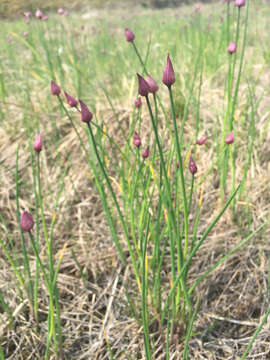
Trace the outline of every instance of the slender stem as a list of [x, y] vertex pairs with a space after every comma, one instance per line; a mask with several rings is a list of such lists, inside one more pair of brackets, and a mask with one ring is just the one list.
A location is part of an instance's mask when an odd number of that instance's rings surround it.
[[34, 253], [40, 266], [47, 288], [50, 289], [50, 287], [49, 278], [47, 274], [44, 266], [43, 263], [40, 258], [33, 235], [30, 231], [29, 234], [29, 235], [32, 247], [34, 251]]
[[269, 307], [262, 320], [258, 327], [254, 333], [254, 334], [245, 351], [242, 356], [240, 360], [245, 360], [247, 355], [249, 352], [252, 346], [260, 332], [265, 324], [268, 320], [268, 318], [270, 314], [270, 307]]
[[127, 241], [129, 252], [131, 257], [132, 263], [139, 288], [140, 291], [142, 289], [141, 288], [138, 269], [135, 259], [134, 253], [132, 249], [126, 224], [123, 217], [118, 201], [117, 201], [115, 193], [113, 189], [109, 178], [108, 175], [105, 170], [98, 151], [92, 129], [89, 123], [87, 123], [93, 147], [100, 167], [101, 171], [106, 182], [117, 210], [123, 230]]
[[[146, 96], [146, 100], [154, 131], [156, 140], [158, 147], [160, 158], [160, 162], [162, 171], [164, 175], [165, 182], [166, 196], [166, 205], [168, 212], [167, 214], [172, 221], [173, 227], [177, 234], [176, 228], [176, 225], [174, 215], [171, 198], [171, 192], [167, 172], [165, 165], [165, 161], [164, 159], [163, 152], [159, 138], [157, 128], [154, 117], [152, 111], [150, 102], [148, 96]], [[171, 260], [172, 262], [172, 275], [174, 279], [174, 276], [175, 272], [174, 255], [173, 255]]]
[[189, 197], [188, 208], [188, 212], [190, 212], [190, 210], [192, 199], [194, 184], [194, 176], [192, 173], [191, 183]]
[[184, 223], [185, 231], [184, 229], [185, 235], [184, 255], [184, 259], [187, 253], [188, 245], [188, 210], [186, 194], [185, 185], [184, 175], [183, 168], [181, 152], [178, 134], [178, 127], [177, 129], [175, 110], [172, 91], [170, 86], [169, 88], [170, 100], [171, 105], [171, 109], [173, 120], [174, 129], [177, 155], [179, 163], [180, 181], [183, 199], [184, 207]]
[[147, 292], [148, 288], [147, 283], [147, 276], [148, 272], [147, 265], [147, 240], [149, 229], [150, 215], [148, 218], [148, 222], [144, 238], [143, 251], [142, 262], [143, 260], [142, 267], [142, 315], [144, 331], [144, 341], [146, 356], [147, 360], [151, 360], [152, 358], [150, 345], [149, 326], [148, 318], [147, 303]]
[[[97, 189], [101, 197], [102, 204], [106, 215], [115, 245], [119, 253], [121, 260], [125, 266], [126, 264], [126, 260], [122, 249], [118, 239], [117, 236], [116, 226], [114, 222], [114, 220], [108, 207], [108, 205], [103, 185], [99, 180], [97, 174], [96, 168], [95, 167], [95, 163], [91, 161], [90, 157], [81, 137], [73, 121], [71, 116], [64, 105], [59, 95], [58, 99], [61, 105], [69, 119], [76, 134], [80, 142], [80, 144], [84, 151], [88, 163], [93, 170], [96, 183]], [[120, 151], [122, 156], [126, 159], [125, 155]], [[89, 133], [87, 130], [87, 135], [89, 135]], [[103, 131], [101, 132], [105, 135], [106, 135]], [[114, 143], [114, 145], [116, 145], [117, 146], [118, 145]]]
[[[147, 105], [152, 123], [159, 152], [160, 156], [160, 162], [162, 171], [164, 175], [165, 182], [166, 196], [166, 204], [168, 219], [169, 232], [170, 242], [171, 240], [170, 247], [171, 260], [172, 270], [172, 278], [173, 284], [175, 279], [175, 263], [174, 248], [175, 244], [174, 239], [171, 233], [171, 227], [173, 227], [174, 235], [180, 242], [179, 235], [180, 237], [179, 230], [176, 223], [175, 214], [172, 204], [172, 202], [170, 186], [164, 160], [163, 153], [161, 145], [158, 134], [157, 127], [153, 115], [150, 102], [148, 96], [146, 96]], [[185, 300], [190, 310], [190, 300], [187, 292], [185, 283], [181, 279], [181, 283], [185, 297]], [[182, 264], [183, 255], [181, 245], [178, 249], [179, 254], [179, 260]], [[173, 297], [173, 309], [172, 316], [174, 319], [175, 309], [175, 301]]]
[[147, 75], [149, 75], [148, 73], [145, 65], [137, 48], [134, 41], [133, 40], [132, 44], [138, 58], [143, 68], [144, 73]]
[[208, 270], [196, 280], [189, 290], [189, 296], [199, 284], [200, 283], [212, 272], [221, 264], [238, 250], [244, 245], [251, 239], [253, 238], [255, 234], [257, 234], [263, 227], [269, 223], [269, 221], [266, 221], [266, 222], [259, 226], [254, 232], [249, 235], [244, 239], [235, 247], [231, 250], [224, 256], [217, 261], [213, 266], [211, 266], [209, 270]]
[[[25, 269], [28, 280], [27, 286], [26, 287], [29, 295], [30, 303], [29, 301], [31, 311], [34, 317], [33, 298], [33, 283], [32, 281], [30, 267], [28, 255], [26, 250], [24, 234], [19, 226], [20, 231], [20, 235], [23, 253], [24, 263], [24, 269]], [[19, 147], [17, 148], [16, 159], [16, 170], [15, 174], [16, 192], [16, 212], [18, 224], [20, 222], [19, 201], [20, 194], [19, 189], [19, 171], [18, 167], [19, 157]]]
[[214, 227], [225, 211], [235, 196], [241, 184], [235, 189], [235, 190], [220, 212], [208, 227], [203, 234], [201, 238], [190, 253], [182, 268], [170, 290], [165, 303], [161, 318], [161, 322], [163, 323], [166, 312], [167, 313], [169, 301], [175, 290], [179, 282], [182, 278], [190, 264], [191, 261], [193, 257], [196, 253], [210, 232]]
[[38, 190], [39, 202], [41, 213], [41, 217], [43, 226], [43, 230], [45, 239], [47, 245], [47, 249], [49, 258], [49, 272], [50, 282], [53, 278], [53, 263], [52, 246], [51, 242], [49, 240], [48, 234], [43, 205], [42, 187], [41, 183], [40, 168], [40, 157], [38, 152], [37, 155], [37, 172], [38, 186]]

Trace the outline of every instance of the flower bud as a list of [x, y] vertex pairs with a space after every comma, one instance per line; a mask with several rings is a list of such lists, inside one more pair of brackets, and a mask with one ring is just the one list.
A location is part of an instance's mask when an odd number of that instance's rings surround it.
[[127, 41], [129, 42], [133, 42], [135, 38], [135, 35], [134, 34], [130, 29], [126, 28], [125, 31], [125, 36]]
[[61, 91], [61, 88], [53, 81], [51, 81], [51, 91], [52, 95], [59, 95]]
[[145, 160], [146, 159], [149, 157], [149, 147], [148, 147], [142, 152], [142, 156]]
[[207, 135], [206, 137], [198, 139], [197, 139], [196, 143], [199, 145], [202, 145], [206, 143], [206, 142], [209, 138]]
[[235, 53], [237, 49], [236, 44], [234, 41], [232, 42], [231, 42], [227, 48], [227, 51], [231, 54]]
[[138, 82], [138, 92], [141, 96], [145, 96], [146, 97], [150, 91], [149, 85], [148, 84], [144, 78], [140, 75], [137, 72]]
[[80, 100], [79, 101], [81, 108], [81, 121], [87, 123], [88, 123], [92, 120], [93, 116], [93, 115], [85, 104]]
[[63, 8], [58, 8], [57, 13], [60, 15], [64, 14], [64, 12]]
[[148, 75], [146, 79], [147, 84], [148, 82], [149, 88], [149, 92], [154, 94], [154, 93], [158, 91], [159, 88], [156, 82], [152, 79], [150, 75]]
[[167, 63], [163, 73], [163, 77], [162, 80], [165, 85], [169, 88], [171, 87], [171, 86], [175, 81], [175, 76], [174, 71], [170, 58], [169, 53], [167, 56]]
[[193, 156], [190, 156], [189, 165], [189, 170], [192, 175], [196, 175], [195, 174], [197, 171], [197, 167], [195, 162], [192, 157]]
[[136, 131], [134, 132], [133, 141], [134, 145], [139, 148], [141, 145], [141, 139], [137, 132]]
[[69, 104], [70, 107], [76, 107], [78, 103], [78, 101], [73, 97], [64, 91], [65, 96], [68, 104]]
[[28, 232], [33, 228], [34, 224], [33, 218], [32, 217], [28, 212], [24, 211], [21, 216], [20, 223], [21, 230], [24, 232]]
[[36, 18], [41, 19], [42, 19], [43, 15], [42, 11], [39, 9], [37, 9], [35, 14]]
[[140, 108], [142, 104], [141, 97], [138, 97], [135, 101], [134, 103], [136, 107], [136, 108]]
[[227, 145], [228, 144], [232, 144], [234, 141], [234, 137], [233, 132], [230, 132], [226, 137], [225, 141]]
[[238, 8], [245, 6], [245, 0], [235, 0], [235, 6], [240, 7]]
[[39, 134], [38, 134], [34, 143], [34, 147], [33, 145], [35, 151], [39, 153], [42, 149], [42, 133], [41, 133]]
[[201, 7], [200, 3], [196, 4], [195, 9], [194, 7], [194, 12], [199, 12]]

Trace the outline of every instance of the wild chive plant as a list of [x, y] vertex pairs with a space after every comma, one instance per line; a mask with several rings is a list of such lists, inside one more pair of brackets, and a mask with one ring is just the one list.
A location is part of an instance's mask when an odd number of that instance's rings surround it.
[[[85, 103], [79, 100], [80, 105], [81, 121], [87, 125], [85, 129], [89, 148], [84, 144], [73, 120], [73, 116], [64, 105], [59, 92], [58, 97], [61, 106], [72, 123], [88, 162], [93, 172], [98, 192], [99, 192], [114, 242], [124, 266], [128, 263], [122, 243], [119, 238], [117, 223], [120, 222], [141, 299], [141, 321], [135, 309], [135, 315], [142, 323], [144, 331], [144, 342], [146, 358], [152, 359], [153, 353], [151, 337], [151, 328], [156, 321], [159, 325], [160, 331], [167, 328], [167, 358], [169, 358], [169, 340], [173, 333], [177, 322], [181, 321], [182, 336], [185, 340], [184, 359], [188, 358], [189, 340], [193, 333], [192, 328], [199, 308], [200, 300], [193, 297], [193, 293], [197, 286], [214, 270], [231, 255], [250, 240], [265, 224], [261, 226], [198, 278], [193, 284], [189, 284], [189, 272], [192, 260], [237, 194], [240, 184], [231, 192], [219, 212], [199, 237], [198, 228], [203, 198], [202, 192], [199, 201], [195, 201], [194, 190], [197, 186], [196, 182], [197, 166], [191, 154], [192, 146], [187, 151], [184, 139], [180, 142], [179, 126], [175, 111], [174, 89], [177, 85], [172, 62], [168, 53], [167, 62], [163, 73], [162, 82], [167, 88], [170, 101], [171, 120], [167, 123], [173, 128], [170, 149], [164, 151], [164, 142], [159, 133], [158, 124], [159, 103], [149, 97], [155, 97], [159, 86], [149, 75], [146, 80], [137, 72], [138, 84], [138, 94], [145, 99], [145, 103], [140, 100], [135, 103], [138, 109], [146, 104], [151, 122], [154, 141], [150, 150], [149, 139], [145, 142], [136, 130], [137, 119], [133, 118], [131, 125], [132, 133], [128, 136], [123, 152], [117, 144], [116, 140], [103, 131]], [[114, 146], [118, 160], [115, 164], [104, 147], [100, 134]], [[167, 260], [166, 252], [169, 247], [170, 274], [166, 285], [162, 278], [162, 270]], [[135, 35], [126, 29], [126, 39], [134, 45]], [[233, 131], [226, 136], [226, 146], [234, 143]], [[106, 158], [110, 159], [115, 172], [113, 179]], [[171, 176], [171, 167], [174, 160], [177, 165], [174, 176]], [[207, 141], [208, 137], [196, 140], [197, 145], [202, 145]], [[133, 301], [127, 292], [127, 299], [134, 311]], [[148, 73], [140, 55], [139, 57], [144, 73]], [[189, 175], [186, 171], [186, 157], [189, 162]], [[191, 222], [190, 215], [195, 210], [195, 220]], [[129, 142], [133, 133], [133, 145]], [[139, 50], [134, 47], [137, 55]], [[140, 116], [139, 129], [142, 120]], [[152, 108], [154, 103], [155, 112]]]
[[[39, 302], [40, 282], [40, 271], [41, 271], [48, 295], [48, 331], [45, 349], [44, 359], [50, 359], [53, 351], [58, 359], [62, 359], [62, 332], [59, 302], [59, 294], [57, 284], [58, 275], [63, 256], [64, 248], [62, 253], [57, 261], [55, 261], [53, 238], [53, 232], [56, 221], [56, 215], [52, 220], [49, 227], [45, 217], [43, 202], [42, 181], [40, 163], [40, 155], [43, 147], [42, 142], [42, 134], [39, 132], [33, 144], [29, 144], [30, 150], [30, 155], [33, 178], [33, 191], [35, 202], [35, 218], [28, 212], [24, 210], [20, 216], [20, 194], [19, 183], [20, 183], [18, 166], [19, 158], [19, 148], [17, 152], [16, 169], [15, 175], [16, 187], [17, 219], [20, 229], [21, 245], [21, 249], [23, 253], [23, 267], [20, 266], [15, 252], [12, 252], [10, 248], [0, 238], [0, 246], [7, 260], [10, 264], [14, 272], [15, 277], [18, 284], [18, 293], [23, 292], [28, 300], [28, 304], [32, 318], [35, 322], [36, 327], [33, 331], [39, 332], [40, 316]], [[35, 257], [36, 263], [34, 274], [34, 280], [30, 266], [30, 259], [31, 251], [33, 251]], [[41, 241], [45, 243], [47, 256], [45, 261], [40, 256]], [[56, 210], [57, 208], [62, 188], [62, 183], [60, 182], [59, 192], [56, 198]], [[26, 244], [28, 236], [31, 244], [29, 249]], [[41, 217], [42, 232], [39, 225]]]
[[[236, 171], [237, 141], [233, 143], [233, 140], [228, 142], [228, 137], [225, 139], [226, 134], [236, 132], [236, 127], [234, 122], [238, 99], [239, 87], [242, 74], [245, 49], [246, 45], [246, 37], [248, 25], [248, 15], [249, 1], [247, 1], [244, 19], [244, 26], [241, 46], [240, 48], [241, 32], [241, 26], [240, 22], [241, 18], [241, 10], [244, 5], [245, 7], [245, 0], [235, 0], [235, 6], [237, 10], [237, 19], [236, 24], [231, 22], [230, 6], [230, 2], [227, 2], [227, 41], [231, 41], [230, 42], [227, 48], [228, 54], [228, 68], [226, 86], [226, 95], [227, 101], [225, 113], [223, 121], [221, 142], [220, 149], [224, 154], [220, 161], [221, 191], [221, 197], [223, 198], [227, 188], [227, 181], [229, 169], [231, 170], [232, 188], [233, 190], [235, 187], [236, 177], [235, 173]], [[232, 204], [233, 212], [235, 209], [235, 200], [233, 200]], [[232, 147], [226, 147], [225, 143], [228, 144], [234, 143]], [[237, 64], [237, 55], [239, 57], [239, 61]], [[230, 167], [228, 163], [230, 157]], [[232, 25], [235, 29], [231, 29]]]

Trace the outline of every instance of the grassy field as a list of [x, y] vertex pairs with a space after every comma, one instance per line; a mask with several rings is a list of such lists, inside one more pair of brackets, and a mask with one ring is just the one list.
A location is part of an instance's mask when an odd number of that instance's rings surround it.
[[[269, 4], [247, 1], [244, 7], [234, 6], [234, 2], [182, 7], [177, 9], [149, 10], [143, 8], [104, 10], [88, 9], [60, 14], [54, 9], [43, 12], [49, 19], [37, 19], [34, 15], [1, 21], [0, 54], [0, 310], [0, 359], [222, 359], [268, 359], [270, 355], [269, 321], [269, 245], [270, 95]], [[150, 74], [159, 87], [158, 92], [150, 81], [138, 80], [137, 73], [145, 79]], [[68, 105], [64, 91], [74, 97], [74, 106]], [[134, 104], [139, 95], [141, 106]]]

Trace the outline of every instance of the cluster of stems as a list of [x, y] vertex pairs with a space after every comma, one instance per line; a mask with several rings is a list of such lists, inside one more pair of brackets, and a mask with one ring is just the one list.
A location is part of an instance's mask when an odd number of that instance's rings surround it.
[[[184, 148], [183, 125], [179, 127], [180, 120], [176, 115], [173, 90], [175, 76], [169, 54], [163, 76], [163, 83], [167, 86], [170, 103], [170, 118], [168, 116], [160, 98], [157, 93], [158, 87], [147, 71], [146, 65], [135, 44], [135, 35], [126, 28], [126, 39], [132, 45], [142, 67], [142, 73], [148, 76], [146, 80], [138, 74], [139, 85], [138, 92], [145, 100], [152, 126], [147, 142], [145, 151], [140, 156], [140, 148], [143, 141], [140, 136], [142, 118], [141, 113], [142, 102], [140, 97], [135, 102], [136, 109], [123, 150], [117, 143], [117, 139], [113, 139], [91, 116], [86, 120], [84, 116], [90, 112], [84, 103], [80, 100], [81, 110], [75, 103], [74, 107], [81, 113], [81, 119], [87, 126], [83, 127], [89, 143], [88, 150], [71, 115], [57, 92], [58, 102], [71, 122], [93, 173], [97, 190], [99, 192], [114, 242], [124, 266], [128, 265], [122, 243], [119, 239], [117, 223], [121, 225], [141, 299], [141, 318], [127, 290], [127, 299], [136, 319], [143, 324], [146, 359], [152, 359], [151, 338], [150, 330], [152, 321], [158, 321], [161, 327], [167, 323], [168, 334], [174, 331], [176, 322], [181, 318], [185, 340], [185, 356], [187, 356], [189, 339], [192, 334], [192, 328], [199, 305], [199, 297], [196, 302], [192, 295], [199, 284], [203, 280], [224, 261], [248, 241], [255, 233], [243, 240], [241, 244], [228, 253], [196, 280], [192, 286], [188, 285], [188, 274], [192, 259], [234, 198], [240, 186], [236, 186], [219, 212], [199, 238], [197, 234], [203, 196], [196, 203], [193, 194], [202, 183], [196, 184], [197, 167], [191, 155], [192, 145], [187, 149]], [[165, 115], [172, 145], [166, 151], [159, 130], [160, 112]], [[168, 280], [169, 287], [163, 287], [162, 270], [168, 267], [166, 251], [169, 246], [170, 254], [170, 273]], [[202, 145], [207, 141], [208, 137], [197, 140], [196, 144]], [[120, 178], [113, 178], [110, 174], [110, 166]], [[227, 145], [232, 142], [233, 134], [229, 134], [226, 139]], [[114, 159], [105, 146], [110, 145], [110, 149], [119, 161]], [[190, 212], [195, 212], [195, 217], [190, 221]], [[190, 156], [189, 167], [185, 164]], [[133, 135], [133, 146], [129, 143]], [[176, 163], [172, 174], [173, 163]], [[184, 149], [188, 155], [184, 157]], [[149, 142], [152, 137], [153, 143]]]

